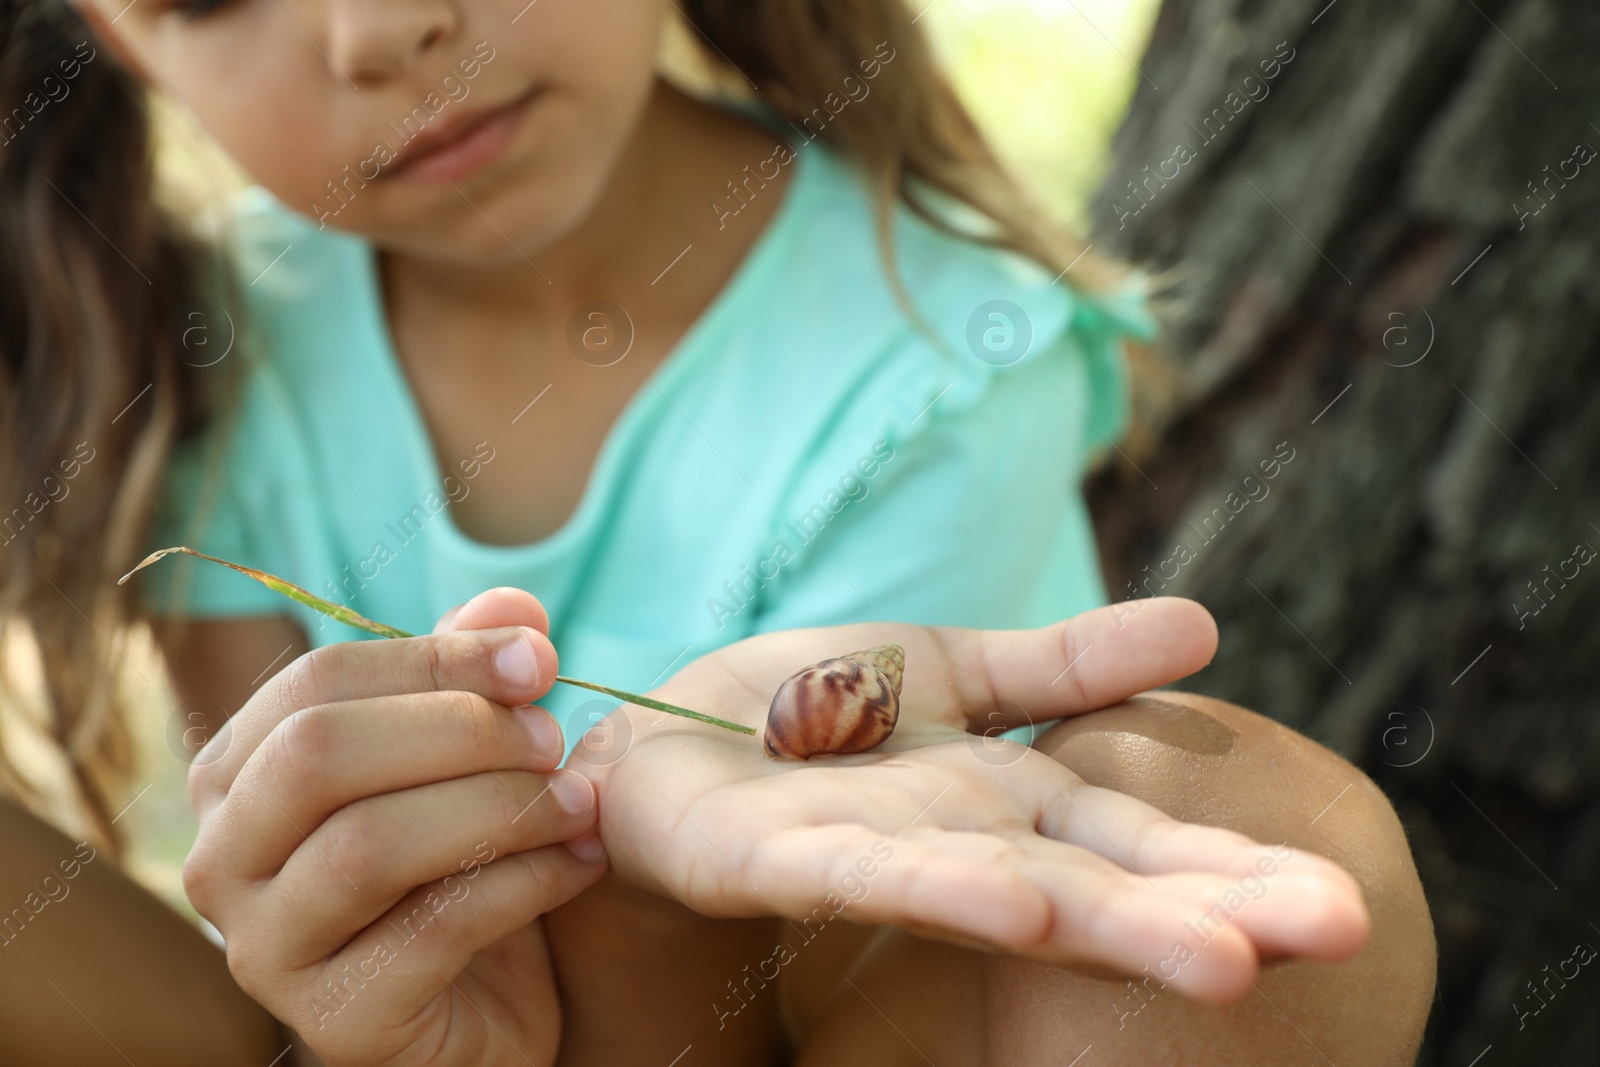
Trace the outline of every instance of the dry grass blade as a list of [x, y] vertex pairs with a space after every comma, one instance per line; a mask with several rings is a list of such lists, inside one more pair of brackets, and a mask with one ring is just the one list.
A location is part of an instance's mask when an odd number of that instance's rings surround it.
[[246, 575], [275, 591], [340, 622], [387, 638], [402, 638], [414, 636], [410, 633], [369, 619], [347, 608], [318, 597], [304, 589], [268, 573], [241, 565], [182, 546], [175, 546], [152, 553], [118, 581], [119, 585], [126, 583], [135, 573], [172, 554], [182, 553], [217, 563]]
[[[216, 563], [248, 576], [276, 592], [342, 623], [387, 638], [405, 638], [415, 636], [409, 632], [369, 619], [350, 609], [318, 597], [306, 590], [269, 573], [241, 565], [181, 545], [153, 552], [117, 582], [123, 585], [137, 572], [166, 557], [175, 554], [186, 554]], [[739, 733], [753, 735], [753, 728], [659, 701], [652, 698], [578, 679], [558, 675], [555, 681], [610, 695], [627, 702], [714, 725]]]

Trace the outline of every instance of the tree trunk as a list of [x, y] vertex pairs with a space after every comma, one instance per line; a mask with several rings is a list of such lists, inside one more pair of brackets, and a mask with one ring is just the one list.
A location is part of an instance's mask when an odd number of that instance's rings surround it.
[[1593, 250], [1600, 231], [1600, 6], [1589, 0], [1290, 0], [1167, 0], [1158, 19], [1096, 209], [1096, 246], [1167, 271], [1173, 287], [1165, 335], [1140, 377], [1139, 428], [1090, 483], [1111, 595], [1179, 594], [1205, 602], [1221, 623], [1222, 650], [1192, 687], [1261, 710], [1339, 750], [1387, 789], [1410, 833], [1438, 926], [1441, 982], [1421, 1064], [1501, 1063], [1592, 1064], [1600, 1043], [1600, 960], [1571, 977], [1577, 943], [1600, 947], [1600, 478], [1600, 267]]

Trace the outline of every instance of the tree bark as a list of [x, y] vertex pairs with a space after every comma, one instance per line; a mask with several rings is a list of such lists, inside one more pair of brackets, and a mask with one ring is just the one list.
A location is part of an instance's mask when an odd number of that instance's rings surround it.
[[1160, 270], [1170, 289], [1163, 338], [1137, 377], [1137, 429], [1089, 483], [1108, 583], [1114, 599], [1157, 592], [1198, 598], [1218, 617], [1223, 637], [1217, 660], [1188, 686], [1261, 710], [1341, 751], [1387, 789], [1411, 835], [1439, 932], [1441, 984], [1421, 1064], [1505, 1063], [1592, 1064], [1600, 1039], [1600, 960], [1570, 978], [1577, 943], [1600, 947], [1600, 554], [1600, 268], [1593, 250], [1600, 231], [1600, 6], [1586, 0], [1285, 0], [1169, 0], [1161, 10], [1096, 209], [1096, 245]]

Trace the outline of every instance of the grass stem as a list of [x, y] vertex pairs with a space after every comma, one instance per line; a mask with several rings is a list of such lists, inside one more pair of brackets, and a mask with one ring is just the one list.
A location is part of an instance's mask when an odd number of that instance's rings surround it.
[[[187, 554], [222, 565], [250, 577], [276, 592], [342, 623], [385, 638], [405, 638], [415, 636], [409, 632], [369, 619], [346, 607], [323, 599], [300, 587], [266, 572], [247, 567], [182, 546], [175, 546], [152, 553], [119, 580], [118, 585], [124, 584], [138, 571], [172, 554]], [[575, 678], [558, 675], [555, 681], [608, 695], [626, 702], [717, 726], [741, 734], [754, 735], [754, 728], [714, 717], [634, 693]]]

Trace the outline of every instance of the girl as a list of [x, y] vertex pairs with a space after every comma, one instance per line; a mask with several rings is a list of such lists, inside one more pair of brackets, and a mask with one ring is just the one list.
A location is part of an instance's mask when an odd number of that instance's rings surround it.
[[[875, 827], [908, 859], [856, 915], [1043, 959], [1138, 972], [1173, 960], [1181, 925], [1269, 856], [1223, 831], [1185, 831], [1145, 808], [1090, 803], [1079, 824], [1048, 798], [1080, 784], [1052, 758], [950, 740], [1108, 704], [1197, 668], [1209, 654], [1210, 620], [1171, 603], [1066, 629], [1093, 660], [1062, 662], [1021, 638], [992, 694], [963, 693], [906, 735], [915, 782], [877, 756], [831, 787], [806, 768], [758, 787], [769, 767], [707, 756], [722, 741], [549, 687], [556, 667], [643, 691], [703, 654], [754, 637], [672, 681], [683, 703], [725, 704], [729, 669], [761, 686], [797, 649], [853, 637], [780, 638], [778, 631], [872, 619], [988, 627], [1042, 626], [1102, 600], [1076, 477], [1087, 453], [1116, 433], [1121, 407], [1117, 337], [1150, 329], [1126, 285], [1079, 244], [1032, 221], [937, 71], [909, 13], [893, 0], [688, 4], [683, 12], [734, 96], [691, 95], [655, 73], [667, 6], [655, 0], [525, 4], [511, 0], [95, 0], [3, 0], [6, 192], [7, 317], [7, 486], [19, 499], [87, 441], [76, 503], [14, 512], [4, 592], [40, 641], [56, 726], [104, 838], [127, 757], [102, 643], [136, 612], [155, 616], [176, 686], [213, 741], [191, 779], [204, 826], [187, 871], [190, 895], [223, 932], [239, 983], [331, 1063], [606, 1062], [671, 1055], [681, 1034], [705, 1062], [753, 1062], [788, 1044], [821, 1063], [868, 1055], [849, 1010], [807, 999], [805, 969], [831, 995], [862, 941], [839, 928], [785, 980], [786, 1020], [771, 997], [735, 1012], [721, 981], [771, 951], [772, 915], [808, 915]], [[1366, 934], [1355, 885], [1329, 864], [1299, 852], [1273, 894], [1166, 981], [1208, 1000], [1237, 996], [1260, 955], [1349, 956]], [[256, 182], [213, 226], [213, 266], [152, 202], [143, 85], [181, 102]], [[106, 582], [144, 548], [180, 542], [277, 572], [397, 627], [441, 632], [412, 642], [363, 645], [231, 573], [177, 566], [153, 573], [135, 609]], [[119, 961], [153, 942], [171, 962], [140, 994], [60, 996], [94, 1023], [146, 998], [154, 1021], [218, 966], [192, 938], [154, 921], [117, 941]], [[204, 1063], [274, 1056], [265, 1019], [229, 985], [201, 982], [206, 1031], [167, 1040]], [[998, 1054], [991, 1031], [1061, 1056], [1067, 1036], [988, 1010], [929, 1015], [958, 1060]], [[951, 949], [947, 972], [977, 975], [960, 998], [1024, 981], [1086, 1017], [1087, 992]], [[961, 752], [955, 815], [898, 810]], [[1353, 816], [1384, 843], [1382, 871], [1406, 868], [1386, 808], [1372, 799]], [[597, 720], [639, 744], [591, 748], [566, 772], [555, 766]], [[1119, 850], [1154, 829], [1182, 844], [1149, 852], [1149, 887]], [[975, 656], [944, 660], [926, 632], [925, 670], [981, 678]], [[932, 1004], [944, 995], [906, 955], [887, 964]], [[1197, 1032], [1246, 1041], [1252, 1021], [1208, 1016]], [[95, 893], [136, 914], [132, 891], [95, 871]], [[1007, 844], [1029, 824], [1076, 845]], [[1311, 988], [1351, 1015], [1358, 985]], [[42, 936], [25, 943], [52, 967], [71, 957]], [[786, 827], [812, 843], [789, 851], [771, 844]], [[710, 822], [728, 803], [766, 816]], [[548, 692], [547, 709], [506, 711]]]

